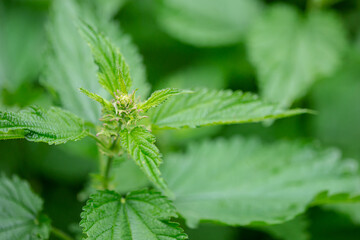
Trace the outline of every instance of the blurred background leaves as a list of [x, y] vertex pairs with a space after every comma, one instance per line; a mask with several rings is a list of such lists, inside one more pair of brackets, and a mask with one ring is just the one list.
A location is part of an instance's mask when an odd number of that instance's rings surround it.
[[[250, 124], [235, 126], [220, 126], [191, 130], [154, 131], [159, 136], [158, 144], [165, 157], [172, 152], [183, 152], [189, 142], [221, 136], [228, 138], [239, 135], [257, 137], [268, 143], [278, 140], [290, 140], [319, 141], [325, 146], [336, 147], [342, 151], [344, 158], [360, 159], [360, 0], [261, 0], [197, 0], [91, 0], [87, 1], [67, 0], [2, 0], [0, 4], [0, 101], [2, 109], [18, 108], [34, 104], [42, 106], [59, 105], [85, 118], [90, 122], [96, 122], [100, 113], [97, 105], [80, 93], [77, 88], [83, 87], [102, 94], [95, 75], [96, 67], [91, 60], [90, 52], [77, 31], [75, 19], [80, 18], [91, 22], [108, 35], [117, 44], [129, 65], [135, 88], [140, 85], [145, 97], [151, 88], [155, 90], [166, 87], [189, 88], [230, 89], [256, 92], [270, 101], [280, 102], [285, 107], [301, 107], [317, 110], [317, 115], [305, 115], [276, 121], [269, 127], [259, 124]], [[87, 195], [85, 186], [89, 185], [91, 172], [96, 174], [98, 154], [95, 143], [90, 139], [61, 146], [51, 146], [20, 141], [0, 141], [0, 170], [8, 174], [17, 174], [30, 181], [31, 185], [44, 199], [44, 209], [55, 225], [70, 232], [75, 232], [83, 202]], [[237, 227], [229, 227], [209, 222], [201, 222], [198, 229], [185, 229], [191, 239], [266, 239], [317, 240], [358, 239], [360, 234], [360, 204], [348, 204], [313, 207], [303, 215], [281, 225]], [[114, 170], [119, 172], [112, 182], [120, 192], [149, 185], [146, 179], [128, 160], [120, 159]]]

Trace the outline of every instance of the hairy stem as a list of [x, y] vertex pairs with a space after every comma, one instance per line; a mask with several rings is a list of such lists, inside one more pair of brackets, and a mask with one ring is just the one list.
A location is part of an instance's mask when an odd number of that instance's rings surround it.
[[56, 228], [52, 226], [51, 229], [51, 233], [58, 238], [64, 240], [74, 240], [74, 238], [73, 238], [61, 230]]

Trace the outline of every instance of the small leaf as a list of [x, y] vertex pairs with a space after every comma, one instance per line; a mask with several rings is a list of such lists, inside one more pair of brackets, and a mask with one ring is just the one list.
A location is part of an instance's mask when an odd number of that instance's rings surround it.
[[120, 91], [126, 95], [132, 83], [131, 81], [129, 69], [118, 49], [104, 36], [98, 32], [90, 26], [82, 22], [81, 27], [81, 32], [85, 39], [89, 44], [94, 58], [96, 63], [99, 67], [98, 77], [100, 83], [110, 94], [114, 95], [117, 91]]
[[146, 112], [148, 110], [151, 108], [156, 107], [163, 103], [164, 102], [169, 98], [172, 96], [173, 96], [186, 93], [191, 93], [191, 91], [184, 90], [172, 88], [166, 88], [168, 89], [164, 89], [153, 92], [151, 96], [142, 104], [138, 107], [141, 109]]
[[200, 90], [193, 93], [176, 96], [172, 98], [157, 108], [152, 111], [151, 118], [153, 124], [160, 128], [169, 128], [192, 127], [212, 125], [228, 124], [254, 122], [258, 122], [268, 119], [273, 119], [286, 117], [299, 114], [306, 112], [307, 110], [297, 109], [286, 111], [280, 109], [275, 105], [265, 103], [259, 100], [257, 96], [249, 93], [243, 93], [239, 91], [233, 92], [229, 90], [224, 91], [210, 90]]
[[91, 25], [95, 26], [106, 36], [107, 36], [114, 45], [119, 48], [120, 52], [128, 66], [129, 66], [130, 76], [132, 83], [129, 91], [136, 91], [140, 98], [143, 100], [149, 95], [150, 85], [147, 81], [145, 65], [144, 66], [143, 59], [138, 48], [133, 42], [130, 35], [123, 32], [118, 20], [115, 20], [113, 15], [117, 13], [123, 4], [129, 0], [110, 0], [105, 2], [102, 0], [92, 0], [90, 1], [81, 1], [80, 4], [82, 10], [84, 10], [81, 16], [83, 18]]
[[20, 240], [27, 239], [36, 240], [48, 239], [50, 230], [50, 222], [48, 218], [41, 214], [43, 203], [39, 197], [32, 192], [27, 182], [24, 181], [15, 176], [11, 179], [2, 176], [0, 179], [0, 239], [5, 240]]
[[48, 110], [45, 110], [39, 107], [31, 107], [18, 112], [0, 111], [0, 139], [7, 139], [7, 137], [13, 135], [19, 138], [24, 138], [29, 141], [40, 142], [45, 142], [49, 144], [58, 144], [65, 143], [68, 141], [75, 141], [87, 136], [87, 131], [84, 126], [84, 121], [75, 115], [62, 109], [53, 107]]
[[275, 5], [255, 24], [249, 34], [248, 47], [251, 61], [257, 69], [259, 85], [262, 97], [268, 101], [280, 103], [282, 107], [289, 107], [294, 100], [304, 96], [312, 85], [319, 77], [330, 76], [336, 69], [341, 62], [341, 57], [346, 47], [346, 36], [339, 17], [330, 12], [316, 10], [310, 11], [306, 16], [302, 16], [298, 10], [288, 5]]
[[99, 240], [113, 240], [117, 239], [126, 240], [145, 240], [168, 239], [170, 240], [187, 239], [187, 237], [177, 223], [170, 222], [170, 218], [177, 217], [175, 210], [171, 203], [159, 193], [153, 191], [143, 190], [129, 193], [125, 198], [113, 191], [99, 191], [91, 196], [81, 215], [82, 220], [80, 224], [88, 240], [96, 239]]
[[113, 42], [115, 44], [119, 47], [120, 51], [129, 67], [130, 76], [132, 83], [130, 89], [131, 91], [135, 91], [142, 100], [148, 97], [151, 87], [147, 80], [146, 69], [141, 55], [137, 46], [136, 46], [131, 38], [131, 36], [121, 31], [121, 27], [113, 22], [106, 24], [107, 29], [105, 29], [107, 34]]
[[331, 149], [321, 149], [312, 144], [284, 141], [271, 144], [264, 144], [257, 139], [248, 139], [236, 137], [229, 140], [220, 139], [215, 141], [206, 141], [200, 144], [191, 144], [186, 154], [179, 154], [168, 157], [162, 169], [163, 175], [175, 197], [174, 203], [178, 211], [187, 221], [189, 225], [194, 226], [201, 220], [208, 220], [217, 221], [231, 225], [248, 225], [254, 223], [279, 224], [290, 220], [302, 213], [311, 205], [316, 204], [313, 200], [319, 195], [327, 191], [327, 197], [337, 196], [341, 193], [343, 202], [347, 202], [343, 195], [353, 198], [360, 195], [360, 179], [356, 162], [352, 160], [343, 161], [338, 151]]
[[159, 166], [162, 161], [160, 152], [155, 143], [156, 139], [149, 131], [141, 127], [134, 127], [132, 130], [124, 129], [120, 132], [121, 142], [123, 147], [141, 169], [147, 175], [150, 180], [167, 193], [168, 189], [164, 181], [160, 175]]
[[100, 103], [103, 107], [107, 107], [111, 106], [111, 103], [102, 97], [97, 94], [91, 92], [85, 89], [81, 88], [80, 87], [80, 91], [86, 95], [88, 97]]

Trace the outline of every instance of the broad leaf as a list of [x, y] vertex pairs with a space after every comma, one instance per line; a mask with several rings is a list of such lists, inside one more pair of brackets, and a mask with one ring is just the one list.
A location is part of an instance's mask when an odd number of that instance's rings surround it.
[[54, 0], [50, 14], [50, 20], [47, 27], [48, 37], [51, 46], [48, 53], [47, 58], [46, 67], [42, 83], [51, 88], [57, 92], [63, 107], [89, 121], [96, 123], [100, 116], [100, 109], [98, 105], [79, 92], [79, 88], [85, 88], [96, 93], [100, 87], [96, 76], [97, 68], [92, 58], [91, 52], [87, 45], [86, 41], [80, 35], [76, 27], [76, 20], [80, 13], [78, 5], [72, 0]]
[[171, 97], [177, 95], [187, 93], [191, 93], [191, 91], [188, 91], [179, 89], [171, 88], [166, 88], [168, 89], [164, 89], [153, 92], [151, 96], [142, 104], [138, 107], [141, 109], [146, 112], [148, 110], [151, 108], [159, 106], [161, 104]]
[[356, 196], [360, 196], [360, 178], [357, 173], [358, 170], [354, 161], [342, 161], [339, 152], [333, 149], [322, 150], [312, 144], [308, 145], [297, 142], [281, 142], [270, 144], [264, 144], [256, 139], [233, 138], [229, 140], [206, 141], [200, 144], [191, 144], [186, 154], [173, 155], [167, 158], [163, 170], [164, 177], [175, 196], [174, 203], [181, 215], [186, 218], [188, 224], [195, 225], [200, 220], [209, 220], [218, 221], [232, 225], [246, 225], [254, 223], [278, 224], [289, 220], [305, 211], [308, 206], [319, 194], [327, 191], [327, 195], [331, 196], [341, 193], [347, 193]]
[[187, 43], [198, 46], [218, 46], [232, 44], [241, 40], [244, 36], [249, 26], [260, 13], [261, 6], [258, 0], [224, 0], [220, 1], [216, 0], [162, 0], [159, 5], [158, 18], [159, 22], [166, 31], [172, 36]]
[[15, 176], [10, 179], [3, 176], [0, 179], [0, 239], [5, 240], [35, 240], [48, 239], [50, 230], [50, 222], [47, 217], [41, 214], [43, 203], [39, 197], [32, 192], [27, 182], [24, 181]]
[[157, 108], [153, 110], [151, 117], [152, 123], [159, 128], [170, 128], [191, 127], [211, 125], [228, 124], [252, 122], [258, 122], [263, 120], [280, 118], [300, 114], [307, 111], [299, 109], [284, 111], [280, 109], [275, 105], [263, 103], [257, 96], [249, 93], [243, 93], [239, 91], [233, 92], [229, 90], [225, 91], [207, 90], [201, 90], [193, 93], [176, 96], [172, 98]]
[[81, 215], [82, 219], [80, 224], [83, 228], [88, 240], [92, 239], [103, 240], [113, 240], [117, 239], [126, 240], [154, 240], [158, 239], [165, 240], [174, 240], [187, 238], [180, 227], [176, 223], [170, 222], [170, 218], [177, 217], [175, 210], [171, 203], [164, 197], [160, 194], [153, 191], [144, 190], [129, 193], [125, 198], [113, 191], [99, 191], [91, 196]]
[[49, 144], [60, 144], [71, 140], [74, 141], [78, 140], [86, 136], [87, 132], [84, 126], [84, 121], [71, 113], [58, 108], [53, 107], [48, 110], [45, 110], [39, 107], [31, 107], [18, 112], [0, 111], [0, 139], [7, 139], [9, 135], [13, 135], [17, 138], [24, 138], [29, 141], [40, 142], [45, 142]]
[[44, 24], [45, 16], [44, 12], [24, 6], [20, 3], [11, 3], [2, 1], [0, 5], [0, 86], [5, 88], [12, 92], [16, 91], [19, 86], [25, 82], [31, 82], [37, 78], [43, 63], [43, 59], [42, 56], [45, 44]]
[[83, 23], [79, 26], [81, 26], [81, 32], [84, 37], [89, 44], [95, 61], [99, 68], [98, 76], [100, 84], [113, 96], [119, 91], [120, 91], [126, 95], [132, 83], [131, 81], [129, 69], [120, 52], [107, 38], [98, 32], [90, 26]]
[[346, 45], [346, 38], [339, 18], [330, 12], [315, 11], [310, 11], [306, 16], [302, 16], [296, 9], [285, 5], [277, 5], [269, 9], [268, 13], [254, 25], [249, 37], [248, 46], [250, 58], [257, 70], [259, 85], [261, 93], [265, 100], [281, 103], [282, 107], [287, 107], [291, 105], [293, 101], [305, 95], [314, 82], [317, 78], [331, 75], [334, 71], [341, 61], [341, 57]]
[[141, 168], [151, 181], [161, 188], [162, 190], [167, 191], [167, 186], [163, 180], [160, 176], [159, 166], [162, 161], [160, 152], [155, 143], [156, 139], [149, 131], [141, 127], [135, 127], [130, 130], [129, 129], [125, 129], [120, 132], [121, 142], [123, 147], [137, 164]]

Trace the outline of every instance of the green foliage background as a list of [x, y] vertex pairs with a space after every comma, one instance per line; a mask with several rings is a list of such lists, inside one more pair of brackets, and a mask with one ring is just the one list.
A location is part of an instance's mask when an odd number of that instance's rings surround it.
[[[100, 111], [95, 103], [89, 102], [78, 90], [79, 86], [96, 91], [100, 89], [95, 78], [97, 69], [84, 55], [88, 54], [72, 19], [77, 13], [86, 21], [97, 21], [100, 29], [118, 45], [128, 64], [135, 86], [142, 86], [142, 96], [147, 97], [150, 87], [155, 90], [167, 87], [189, 89], [205, 87], [211, 90], [228, 89], [254, 92], [270, 102], [280, 102], [284, 109], [297, 107], [315, 110], [317, 114], [307, 114], [269, 122], [164, 131], [158, 128], [152, 131], [158, 137], [157, 144], [164, 157], [165, 180], [171, 181], [170, 163], [180, 170], [182, 164], [172, 162], [182, 153], [195, 150], [187, 150], [189, 145], [196, 145], [219, 137], [229, 140], [225, 145], [231, 148], [239, 135], [256, 142], [258, 151], [272, 157], [272, 161], [261, 160], [264, 166], [257, 166], [260, 170], [285, 167], [277, 153], [262, 148], [261, 144], [286, 149], [281, 153], [292, 154], [293, 149], [286, 146], [286, 141], [295, 141], [300, 147], [305, 142], [338, 149], [335, 155], [341, 150], [343, 159], [351, 159], [352, 164], [360, 164], [360, 0], [294, 0], [282, 1], [228, 0], [224, 1], [206, 0], [100, 0], [78, 1], [79, 10], [52, 0], [2, 0], [0, 4], [0, 97], [1, 109], [14, 110], [34, 104], [47, 108], [53, 105], [62, 107], [92, 122], [96, 122]], [[88, 195], [89, 175], [98, 171], [97, 159], [99, 154], [95, 142], [90, 139], [58, 146], [28, 142], [24, 140], [0, 141], [0, 171], [9, 176], [15, 174], [28, 181], [34, 191], [43, 198], [43, 210], [52, 220], [52, 224], [72, 235], [82, 235], [78, 225], [82, 208]], [[239, 225], [234, 221], [219, 217], [221, 224], [210, 216], [213, 221], [201, 222], [196, 229], [189, 229], [183, 220], [179, 221], [190, 239], [250, 239], [321, 240], [360, 239], [360, 203], [346, 203], [341, 205], [328, 203], [325, 207], [311, 207], [306, 213], [280, 225], [270, 217], [268, 221], [276, 225], [266, 226], [261, 223], [244, 227], [230, 227], [223, 224]], [[119, 164], [115, 161], [113, 171], [117, 171], [115, 189], [122, 193], [150, 185], [133, 163]], [[235, 145], [232, 152], [222, 150], [218, 157], [232, 160], [234, 152], [238, 150]], [[184, 182], [184, 186], [174, 186], [173, 190], [194, 191]], [[241, 168], [235, 157], [234, 168]], [[208, 172], [199, 172], [192, 180]], [[330, 171], [329, 176], [337, 175], [337, 171]], [[296, 175], [302, 175], [294, 170], [288, 172]], [[325, 162], [321, 169], [330, 168]], [[240, 155], [251, 151], [245, 148]], [[63, 91], [54, 91], [59, 85]], [[358, 170], [353, 176], [360, 177]], [[232, 164], [225, 171], [231, 171]]]

